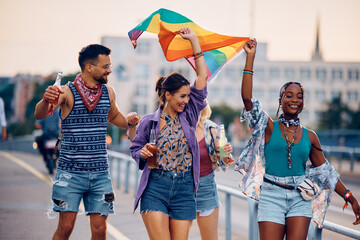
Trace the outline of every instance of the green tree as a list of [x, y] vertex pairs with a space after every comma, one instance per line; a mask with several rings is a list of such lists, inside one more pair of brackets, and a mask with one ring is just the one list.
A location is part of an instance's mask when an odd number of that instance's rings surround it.
[[[52, 74], [51, 74], [46, 77], [44, 82], [39, 82], [35, 83], [34, 90], [33, 98], [31, 99], [27, 105], [26, 111], [25, 116], [26, 114], [26, 121], [23, 123], [16, 123], [9, 126], [9, 130], [8, 131], [14, 136], [19, 136], [24, 135], [31, 134], [35, 128], [35, 122], [36, 120], [34, 114], [36, 104], [43, 98], [43, 95], [47, 87], [53, 84], [54, 84], [56, 77], [56, 73]], [[64, 76], [62, 79], [62, 85], [66, 84], [69, 81], [73, 81], [76, 75], [77, 74], [71, 74]]]
[[360, 129], [360, 120], [359, 122], [360, 116], [360, 105], [357, 111], [353, 111], [351, 115], [351, 120], [349, 126], [350, 129]]
[[334, 99], [330, 102], [327, 105], [327, 110], [320, 113], [320, 116], [319, 129], [345, 129], [350, 127], [350, 125], [353, 113], [352, 112], [345, 104], [341, 102], [341, 98], [339, 97]]
[[222, 103], [222, 104], [214, 106], [211, 107], [212, 111], [211, 119], [214, 120], [215, 118], [219, 118], [224, 124], [225, 128], [227, 129], [230, 123], [232, 123], [235, 117], [240, 117], [241, 111], [241, 109], [235, 109], [224, 103]]

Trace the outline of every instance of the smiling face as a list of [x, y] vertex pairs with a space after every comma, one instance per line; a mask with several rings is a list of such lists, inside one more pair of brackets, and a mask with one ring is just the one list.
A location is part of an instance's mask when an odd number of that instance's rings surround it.
[[111, 62], [110, 55], [108, 55], [100, 54], [98, 57], [98, 62], [97, 60], [96, 64], [90, 64], [92, 68], [92, 76], [94, 80], [101, 84], [106, 84], [108, 81], [108, 75], [112, 72], [111, 67]]
[[166, 92], [165, 96], [167, 101], [167, 106], [163, 109], [171, 116], [173, 116], [184, 111], [185, 107], [188, 103], [190, 99], [190, 85], [183, 85], [179, 90], [172, 94], [170, 92]]
[[303, 92], [301, 87], [297, 84], [290, 84], [285, 90], [285, 91], [280, 100], [280, 105], [281, 103], [283, 113], [285, 118], [292, 118], [297, 117], [297, 116], [303, 109]]

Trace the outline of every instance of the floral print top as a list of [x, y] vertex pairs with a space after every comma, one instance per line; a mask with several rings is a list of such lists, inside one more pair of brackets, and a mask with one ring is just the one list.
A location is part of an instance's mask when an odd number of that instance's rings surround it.
[[[265, 130], [267, 125], [268, 119], [267, 113], [263, 111], [260, 102], [252, 97], [251, 101], [253, 106], [251, 110], [247, 112], [244, 108], [241, 117], [241, 121], [248, 120], [252, 135], [247, 145], [236, 162], [234, 170], [239, 172], [244, 175], [239, 185], [244, 194], [259, 201], [260, 187], [263, 181], [263, 176], [265, 172], [264, 167], [266, 163], [264, 154], [265, 138]], [[321, 229], [327, 209], [330, 203], [330, 197], [336, 186], [339, 176], [339, 175], [331, 165], [327, 161], [320, 166], [315, 167], [310, 164], [307, 167], [305, 175], [309, 179], [318, 185], [320, 189], [318, 196], [312, 201], [313, 216], [313, 220]]]
[[157, 169], [162, 169], [166, 171], [182, 172], [186, 172], [191, 170], [192, 164], [192, 155], [188, 143], [181, 125], [180, 120], [178, 115], [173, 119], [163, 111], [161, 114], [161, 118], [166, 121], [166, 125], [159, 131], [157, 142], [157, 145], [159, 149], [157, 153]]

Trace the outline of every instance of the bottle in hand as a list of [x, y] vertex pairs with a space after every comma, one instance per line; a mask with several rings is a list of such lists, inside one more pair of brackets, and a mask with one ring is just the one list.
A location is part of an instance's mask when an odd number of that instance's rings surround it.
[[220, 136], [219, 143], [220, 157], [223, 158], [228, 157], [228, 154], [224, 151], [224, 147], [227, 143], [227, 139], [225, 135], [224, 125], [222, 125], [224, 124], [220, 125]]
[[[56, 82], [55, 80], [54, 87], [55, 85], [60, 93], [61, 87], [62, 71], [59, 71], [57, 75]], [[58, 103], [59, 97], [58, 97], [55, 99], [49, 100], [49, 104], [50, 103], [54, 105], [57, 105]]]
[[155, 129], [151, 129], [150, 134], [150, 145], [147, 145], [148, 150], [153, 154], [153, 156], [148, 158], [148, 160], [147, 162], [148, 168], [152, 169], [156, 167], [157, 155], [156, 137], [155, 133]]

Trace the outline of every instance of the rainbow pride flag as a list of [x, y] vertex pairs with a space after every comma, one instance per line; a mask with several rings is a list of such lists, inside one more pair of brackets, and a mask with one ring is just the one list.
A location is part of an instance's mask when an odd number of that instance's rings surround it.
[[182, 38], [177, 32], [180, 29], [184, 27], [188, 27], [192, 29], [197, 36], [203, 52], [208, 70], [209, 80], [214, 79], [223, 67], [229, 62], [241, 51], [246, 42], [251, 39], [248, 37], [234, 37], [217, 34], [206, 30], [200, 27], [189, 19], [173, 11], [162, 8], [154, 12], [147, 18], [128, 33], [128, 35], [135, 49], [136, 48], [138, 39], [144, 31], [152, 33], [158, 34], [159, 41], [165, 56], [168, 61], [174, 61], [184, 57], [191, 65], [195, 70], [195, 65], [192, 48], [190, 42]]

